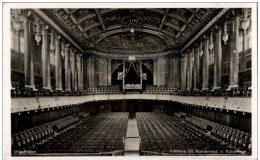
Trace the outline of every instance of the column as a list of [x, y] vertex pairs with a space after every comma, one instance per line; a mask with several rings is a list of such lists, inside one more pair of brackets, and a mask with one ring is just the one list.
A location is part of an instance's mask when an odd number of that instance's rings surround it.
[[108, 59], [107, 62], [107, 85], [110, 86], [111, 84], [111, 78], [112, 80], [111, 73], [112, 75], [111, 71], [112, 73], [111, 68], [111, 59]]
[[83, 63], [83, 83], [84, 89], [85, 91], [88, 87], [88, 75], [89, 71], [88, 73], [88, 67], [87, 69], [88, 62], [85, 56], [85, 54], [82, 59]]
[[[55, 55], [55, 49], [56, 51], [55, 46], [56, 48], [55, 43], [55, 35], [53, 31], [50, 33], [51, 38], [50, 39], [50, 45], [49, 49], [50, 48], [49, 52], [52, 52], [48, 54], [51, 55], [49, 54]], [[47, 82], [48, 80], [48, 85], [51, 91], [51, 73], [50, 60], [51, 56], [48, 56], [47, 65], [47, 70], [48, 78]]]
[[74, 91], [78, 91], [78, 77], [79, 79], [78, 74], [77, 66], [76, 59], [76, 55], [75, 58], [75, 66], [74, 79]]
[[157, 60], [153, 60], [153, 85], [157, 85]]
[[49, 77], [50, 79], [48, 72], [49, 61], [50, 59], [49, 60], [50, 54], [50, 40], [49, 38], [50, 34], [49, 36], [48, 26], [44, 26], [42, 32], [42, 72], [43, 88], [44, 90], [48, 90], [50, 91], [51, 89], [49, 85]]
[[65, 80], [66, 78], [65, 77], [66, 73], [63, 74], [63, 69], [65, 69], [65, 42], [63, 39], [61, 42], [61, 56], [62, 56], [60, 60], [62, 61], [60, 61], [61, 63], [61, 72], [60, 76], [61, 74], [61, 79], [60, 83], [62, 83], [60, 85], [62, 90], [65, 90]]
[[232, 20], [231, 21], [230, 26], [231, 30], [231, 34], [230, 39], [231, 43], [230, 44], [230, 71], [229, 82], [229, 86], [228, 90], [232, 89], [230, 88], [234, 88], [238, 87], [238, 83], [239, 65], [239, 57], [238, 48], [239, 42], [238, 44], [239, 30], [239, 17], [237, 16]]
[[102, 58], [98, 58], [96, 61], [97, 65], [96, 66], [96, 73], [97, 81], [96, 79], [98, 86], [107, 86], [107, 60]]
[[182, 74], [182, 89], [187, 89], [186, 83], [188, 82], [186, 81], [187, 75], [187, 64], [188, 58], [187, 54], [185, 54], [182, 61], [182, 69], [181, 67], [182, 71], [181, 70]]
[[168, 80], [169, 78], [168, 83], [168, 87], [170, 88], [174, 88], [175, 84], [175, 68], [176, 70], [175, 65], [175, 59], [170, 59], [169, 64], [170, 68], [169, 66], [169, 74], [168, 78], [169, 76]]
[[222, 65], [221, 67], [222, 61], [222, 49], [221, 38], [222, 34], [221, 36], [221, 32], [220, 28], [217, 32], [216, 30], [215, 37], [216, 37], [214, 49], [214, 83], [213, 81], [214, 85], [213, 91], [215, 89], [220, 89], [221, 87], [221, 81], [222, 71], [221, 69]]
[[70, 44], [66, 44], [65, 47], [65, 90], [66, 92], [70, 92], [71, 90], [71, 79], [70, 74], [71, 76], [70, 71]]
[[71, 87], [72, 91], [75, 91], [75, 55], [74, 50], [71, 46], [70, 49], [70, 60], [71, 64], [70, 62], [71, 76]]
[[190, 87], [189, 84], [190, 86], [189, 80], [190, 82], [190, 61], [189, 63], [190, 59], [189, 61], [189, 55], [187, 55], [187, 60], [188, 58], [187, 63], [187, 67], [186, 80], [186, 88], [189, 92], [190, 88]]
[[47, 78], [48, 76], [47, 80], [48, 84], [48, 88], [50, 88], [50, 92], [52, 90], [51, 87], [51, 72], [50, 61], [50, 57], [52, 56], [48, 56], [47, 65], [47, 72], [48, 74]]
[[95, 70], [94, 66], [95, 60], [92, 58], [88, 58], [87, 61], [88, 62], [87, 65], [88, 81], [88, 84], [89, 88], [95, 88], [96, 84], [95, 86]]
[[168, 65], [168, 60], [164, 59], [159, 59], [157, 63], [157, 85], [160, 86], [167, 86], [168, 70], [169, 66]]
[[204, 40], [203, 47], [203, 76], [202, 81], [203, 79], [202, 86], [202, 90], [208, 90], [208, 86], [209, 74], [209, 50], [208, 46], [209, 42], [208, 38]]
[[241, 26], [243, 30], [243, 52], [241, 54], [241, 68], [242, 72], [244, 72], [246, 68], [246, 54], [245, 52], [248, 47], [248, 34], [247, 29], [249, 28], [250, 22], [247, 15], [247, 8], [244, 8], [243, 11], [243, 19], [241, 23]]
[[84, 85], [85, 81], [84, 83], [84, 59], [82, 58], [82, 54], [80, 58], [81, 62], [81, 89], [84, 90], [85, 86]]
[[61, 72], [62, 74], [61, 65], [61, 52], [60, 45], [61, 45], [60, 41], [61, 37], [60, 36], [56, 36], [55, 43], [55, 49], [56, 47], [55, 54], [55, 81], [56, 89], [54, 90], [58, 91], [62, 91], [62, 79], [61, 75], [62, 77]]
[[78, 74], [77, 59], [77, 54], [75, 49], [74, 52], [74, 61], [73, 59], [74, 65], [74, 91], [77, 91], [78, 89], [78, 77], [79, 79]]
[[81, 90], [82, 89], [82, 85], [81, 84], [82, 79], [81, 76], [82, 78], [81, 73], [82, 73], [81, 68], [82, 64], [81, 66], [81, 55], [79, 54], [77, 54], [76, 59], [77, 57], [77, 61], [75, 62], [77, 62], [77, 66], [78, 80], [78, 89]]
[[194, 77], [193, 84], [193, 90], [198, 90], [199, 73], [199, 58], [200, 60], [199, 53], [199, 47], [197, 47], [196, 49], [195, 47], [194, 54], [194, 74], [193, 79]]
[[21, 64], [20, 59], [21, 59], [20, 56], [21, 58], [20, 47], [20, 32], [21, 26], [17, 24], [19, 24], [19, 22], [13, 22], [16, 24], [14, 24], [15, 26], [13, 31], [14, 37], [14, 43], [13, 41], [14, 45], [14, 50], [17, 55], [18, 55], [17, 60], [18, 72], [22, 72], [23, 68], [21, 70], [20, 66], [20, 62]]
[[33, 20], [29, 11], [26, 17], [24, 17], [24, 64], [25, 82], [25, 88], [30, 88], [33, 90], [37, 90], [35, 89], [34, 76], [34, 58], [33, 56], [34, 50], [33, 43], [34, 45], [33, 39], [34, 37], [33, 32], [34, 34], [33, 27]]
[[192, 81], [193, 67], [193, 59], [194, 49], [191, 49], [191, 52], [189, 53], [188, 60], [189, 58], [188, 63], [188, 79], [187, 77], [188, 81], [188, 85], [187, 89], [190, 90], [192, 89]]
[[244, 72], [246, 68], [246, 52], [245, 52], [247, 48], [248, 44], [248, 35], [247, 30], [244, 30], [243, 37], [243, 52], [241, 54], [241, 68], [242, 72]]
[[181, 77], [180, 79], [181, 75], [180, 70], [180, 63], [181, 61], [176, 59], [175, 62], [175, 67], [174, 65], [175, 69], [175, 74], [174, 75], [175, 79], [173, 80], [175, 80], [174, 84], [174, 88], [180, 88], [181, 86], [180, 85], [180, 81]]
[[140, 83], [142, 87], [142, 77], [143, 79], [142, 74], [142, 61], [140, 59]]
[[79, 57], [80, 61], [80, 86], [81, 88], [79, 89], [83, 90], [84, 89], [83, 84], [83, 64], [82, 53]]
[[125, 90], [125, 61], [123, 61], [123, 79], [122, 83], [123, 89], [123, 93]]

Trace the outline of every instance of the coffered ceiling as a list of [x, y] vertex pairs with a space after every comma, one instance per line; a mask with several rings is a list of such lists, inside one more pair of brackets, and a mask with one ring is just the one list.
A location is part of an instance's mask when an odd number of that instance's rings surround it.
[[[136, 9], [102, 8], [93, 9], [81, 8], [70, 8], [66, 9], [62, 8], [56, 8], [54, 9], [41, 9], [43, 12], [65, 31], [84, 49], [96, 48], [101, 46], [107, 48], [126, 48], [137, 49], [143, 46], [148, 49], [156, 49], [160, 48], [169, 49], [169, 48], [178, 49], [185, 45], [192, 37], [221, 11], [221, 9], [205, 8], [166, 8], [162, 9], [158, 8], [140, 8]], [[145, 44], [146, 42], [150, 44]]]

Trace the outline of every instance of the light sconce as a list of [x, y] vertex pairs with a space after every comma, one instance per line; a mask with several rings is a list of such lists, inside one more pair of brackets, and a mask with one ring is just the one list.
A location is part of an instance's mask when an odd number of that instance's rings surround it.
[[209, 48], [210, 51], [212, 51], [214, 46], [213, 43], [213, 32], [211, 32], [210, 35]]
[[37, 45], [39, 45], [39, 41], [40, 42], [42, 38], [41, 39], [40, 28], [40, 23], [38, 19], [37, 19], [35, 23], [36, 25], [36, 30], [35, 39], [37, 43]]
[[242, 23], [241, 23], [243, 31], [244, 31], [245, 34], [247, 29], [248, 29], [250, 21], [249, 20], [247, 17], [247, 8], [244, 9], [244, 10]]
[[226, 23], [225, 21], [224, 26], [223, 28], [224, 32], [222, 36], [222, 39], [224, 42], [225, 45], [228, 40], [227, 26], [227, 21]]
[[203, 43], [201, 41], [199, 49], [199, 54], [201, 58], [203, 54]]
[[131, 34], [135, 33], [134, 32], [134, 29], [132, 27], [130, 30]]
[[55, 35], [54, 37], [54, 32], [51, 32], [50, 35], [51, 36], [50, 41], [50, 51], [51, 49], [52, 53], [55, 48], [54, 41]]

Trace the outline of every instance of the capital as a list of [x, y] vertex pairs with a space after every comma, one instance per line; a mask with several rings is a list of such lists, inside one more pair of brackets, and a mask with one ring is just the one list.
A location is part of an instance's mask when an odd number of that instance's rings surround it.
[[49, 30], [49, 26], [47, 25], [43, 25], [45, 26], [42, 26], [41, 30], [43, 35], [47, 33]]
[[22, 28], [22, 23], [18, 21], [14, 21], [13, 23], [13, 27], [15, 31], [19, 32]]
[[61, 36], [57, 35], [55, 39], [55, 43], [59, 43], [61, 39]]
[[22, 9], [21, 12], [23, 14], [21, 14], [25, 21], [28, 21], [33, 22], [34, 20], [33, 15], [31, 11], [32, 10], [26, 9]]

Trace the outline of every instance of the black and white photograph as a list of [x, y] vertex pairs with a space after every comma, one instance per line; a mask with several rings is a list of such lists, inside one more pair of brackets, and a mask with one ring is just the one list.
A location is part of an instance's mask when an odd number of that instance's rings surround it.
[[4, 96], [3, 117], [3, 138], [5, 159], [36, 158], [93, 159], [101, 156], [106, 159], [116, 156], [137, 158], [166, 158], [170, 159], [190, 157], [205, 159], [223, 157], [230, 159], [257, 159], [257, 49], [257, 3], [66, 3], [52, 3], [3, 3], [3, 74]]

